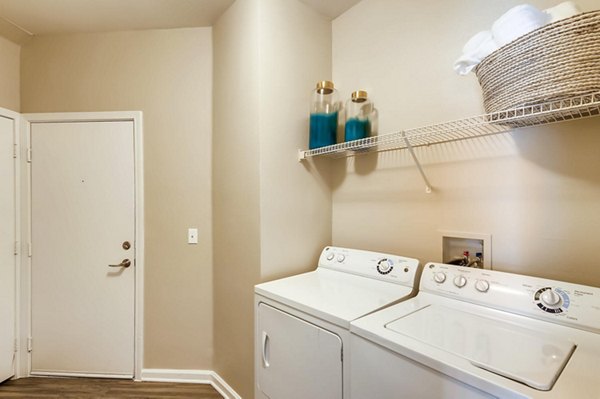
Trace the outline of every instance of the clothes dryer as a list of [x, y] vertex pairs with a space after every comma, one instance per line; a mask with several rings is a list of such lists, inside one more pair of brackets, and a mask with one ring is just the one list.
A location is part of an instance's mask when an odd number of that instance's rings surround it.
[[321, 254], [315, 271], [257, 285], [255, 291], [255, 399], [340, 399], [349, 397], [349, 362], [352, 356], [349, 350], [350, 322], [396, 302], [409, 298], [415, 294], [413, 287], [419, 264], [418, 260], [401, 256], [336, 247], [326, 247]]

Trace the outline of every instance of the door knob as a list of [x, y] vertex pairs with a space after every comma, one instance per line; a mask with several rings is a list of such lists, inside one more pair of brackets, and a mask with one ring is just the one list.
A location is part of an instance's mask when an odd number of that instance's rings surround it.
[[120, 267], [127, 268], [131, 266], [131, 261], [128, 259], [124, 259], [120, 264], [112, 265], [107, 265], [110, 267]]

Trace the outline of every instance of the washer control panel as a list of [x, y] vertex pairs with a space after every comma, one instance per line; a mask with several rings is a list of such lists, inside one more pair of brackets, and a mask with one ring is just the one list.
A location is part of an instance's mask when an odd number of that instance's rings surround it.
[[521, 314], [600, 333], [600, 288], [593, 287], [509, 273], [437, 263], [428, 263], [424, 268], [420, 284], [420, 290], [479, 304], [515, 313]]
[[391, 282], [401, 284], [412, 287], [415, 285], [415, 278], [419, 264], [419, 260], [396, 255], [337, 247], [326, 247], [322, 252], [319, 261], [319, 267], [326, 268]]

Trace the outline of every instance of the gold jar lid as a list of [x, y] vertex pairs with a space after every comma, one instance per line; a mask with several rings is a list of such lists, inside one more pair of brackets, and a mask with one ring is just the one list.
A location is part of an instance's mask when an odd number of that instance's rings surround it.
[[316, 86], [317, 92], [320, 94], [330, 94], [333, 92], [334, 88], [334, 83], [331, 81], [319, 81]]
[[351, 94], [351, 98], [353, 102], [360, 103], [365, 102], [367, 99], [367, 92], [363, 90], [357, 90], [359, 91], [355, 91]]

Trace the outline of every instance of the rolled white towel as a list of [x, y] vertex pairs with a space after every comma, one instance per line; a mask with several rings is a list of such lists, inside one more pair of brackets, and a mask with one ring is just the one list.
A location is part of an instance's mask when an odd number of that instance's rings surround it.
[[552, 23], [560, 20], [574, 16], [581, 13], [581, 11], [578, 6], [578, 5], [571, 1], [566, 1], [555, 6], [542, 11], [547, 15], [548, 19], [548, 23]]
[[461, 75], [466, 75], [472, 71], [483, 59], [494, 51], [498, 49], [498, 47], [494, 40], [490, 31], [482, 31], [473, 36], [465, 45], [463, 48], [463, 55], [454, 63], [454, 71]]
[[549, 15], [532, 6], [527, 4], [523, 4], [512, 8], [500, 17], [492, 26], [492, 34], [496, 44], [500, 47], [505, 45], [511, 42], [517, 38], [545, 25], [549, 19]]

